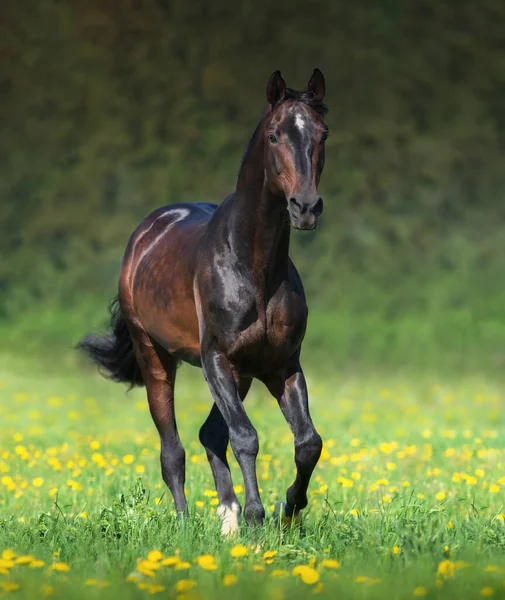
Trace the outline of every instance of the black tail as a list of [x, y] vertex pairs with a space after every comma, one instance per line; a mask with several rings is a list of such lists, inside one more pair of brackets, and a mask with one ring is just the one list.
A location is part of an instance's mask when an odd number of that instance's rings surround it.
[[86, 352], [99, 369], [102, 375], [117, 382], [122, 382], [130, 384], [130, 388], [144, 385], [143, 378], [135, 356], [132, 341], [124, 318], [119, 307], [117, 296], [110, 302], [109, 309], [111, 317], [111, 332], [103, 336], [89, 335], [84, 338], [77, 344], [77, 348]]

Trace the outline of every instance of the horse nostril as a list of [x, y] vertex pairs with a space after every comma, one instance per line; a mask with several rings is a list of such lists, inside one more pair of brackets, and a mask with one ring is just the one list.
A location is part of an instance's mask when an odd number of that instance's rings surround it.
[[311, 211], [315, 216], [319, 216], [323, 211], [323, 201], [321, 197], [320, 196], [313, 206]]
[[301, 212], [302, 206], [302, 205], [295, 197], [291, 197], [293, 198], [290, 198], [289, 202]]

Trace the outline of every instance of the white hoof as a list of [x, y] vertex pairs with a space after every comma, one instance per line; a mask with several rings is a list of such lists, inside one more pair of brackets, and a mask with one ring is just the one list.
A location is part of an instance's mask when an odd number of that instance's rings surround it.
[[239, 526], [238, 521], [240, 513], [240, 506], [235, 502], [231, 504], [231, 508], [225, 505], [220, 505], [217, 509], [217, 514], [220, 518], [222, 523], [221, 533], [225, 536], [231, 536], [239, 530]]

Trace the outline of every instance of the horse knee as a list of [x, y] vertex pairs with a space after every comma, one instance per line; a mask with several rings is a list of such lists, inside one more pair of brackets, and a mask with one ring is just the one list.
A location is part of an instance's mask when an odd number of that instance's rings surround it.
[[248, 425], [232, 430], [230, 428], [230, 441], [234, 452], [239, 463], [242, 457], [257, 457], [259, 450], [259, 442], [256, 429], [252, 425]]
[[311, 431], [309, 436], [307, 436], [301, 441], [295, 444], [295, 460], [298, 470], [306, 474], [311, 474], [319, 459], [322, 451], [322, 439], [315, 429]]

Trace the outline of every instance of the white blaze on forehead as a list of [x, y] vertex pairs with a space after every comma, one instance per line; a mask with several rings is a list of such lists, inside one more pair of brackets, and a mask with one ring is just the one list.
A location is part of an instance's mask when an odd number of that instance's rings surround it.
[[301, 112], [297, 112], [295, 116], [295, 123], [299, 130], [302, 132], [305, 126], [305, 120], [304, 115], [301, 114]]

